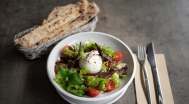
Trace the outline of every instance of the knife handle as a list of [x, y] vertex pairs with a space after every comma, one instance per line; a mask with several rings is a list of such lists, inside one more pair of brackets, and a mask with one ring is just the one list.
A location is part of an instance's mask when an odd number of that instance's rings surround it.
[[162, 92], [160, 82], [158, 70], [157, 68], [153, 68], [153, 71], [155, 83], [156, 88], [155, 86], [156, 90], [156, 94], [158, 99], [158, 104], [164, 104], [164, 101]]

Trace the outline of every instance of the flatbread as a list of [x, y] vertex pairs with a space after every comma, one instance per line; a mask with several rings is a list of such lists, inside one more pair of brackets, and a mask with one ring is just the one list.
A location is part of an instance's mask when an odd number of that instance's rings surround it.
[[58, 28], [76, 19], [80, 16], [82, 15], [82, 13], [86, 12], [86, 8], [87, 8], [86, 4], [84, 4], [86, 0], [83, 0], [81, 1], [76, 4], [72, 6], [71, 5], [71, 9], [66, 9], [65, 11], [55, 18], [47, 23], [41, 26], [40, 26], [34, 30], [20, 38], [21, 39], [17, 39], [13, 42], [16, 44], [19, 44], [24, 47], [27, 48], [32, 47], [30, 46], [38, 45], [41, 40], [45, 38], [51, 39], [49, 37], [49, 33], [51, 33]]
[[[65, 12], [65, 10], [71, 10], [74, 4], [69, 4], [65, 6], [58, 6], [53, 9], [48, 16], [46, 20], [45, 18], [42, 24], [43, 25], [51, 21], [57, 17], [58, 16]], [[90, 3], [86, 0], [83, 0], [79, 2], [78, 1], [77, 5], [81, 5], [80, 12], [84, 13], [88, 12], [86, 11], [89, 4]]]
[[60, 15], [64, 12], [66, 11], [64, 10], [70, 9], [76, 4], [69, 4], [65, 6], [58, 6], [54, 8], [53, 9], [48, 16], [47, 19], [44, 19], [42, 25], [43, 25], [51, 21], [56, 18], [56, 17]]
[[49, 40], [59, 36], [64, 35], [64, 34], [73, 30], [79, 27], [80, 27], [88, 22], [96, 15], [100, 12], [100, 10], [96, 4], [95, 3], [91, 3], [91, 5], [90, 3], [87, 9], [87, 12], [82, 15], [74, 21], [72, 23], [68, 24], [66, 24], [57, 29], [51, 33], [49, 33], [49, 37], [47, 39], [47, 37], [43, 39], [38, 43], [40, 44], [46, 42]]

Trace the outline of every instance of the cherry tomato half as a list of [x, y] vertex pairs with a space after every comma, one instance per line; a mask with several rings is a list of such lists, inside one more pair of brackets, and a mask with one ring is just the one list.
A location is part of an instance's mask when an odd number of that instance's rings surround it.
[[105, 83], [106, 91], [111, 91], [115, 89], [115, 84], [111, 79], [106, 85]]
[[58, 67], [61, 66], [67, 66], [63, 63], [61, 62], [57, 62], [59, 63], [56, 63], [55, 68], [54, 67], [55, 74], [58, 74]]
[[100, 91], [99, 90], [92, 87], [88, 87], [88, 90], [87, 91], [90, 96], [95, 97], [95, 96], [99, 95]]
[[73, 49], [71, 46], [67, 45], [65, 47], [64, 45], [63, 51], [62, 49], [63, 55], [68, 56], [65, 52], [64, 50], [66, 49], [70, 50], [74, 50]]
[[113, 58], [113, 61], [115, 61], [119, 62], [122, 58], [123, 57], [121, 53], [117, 51], [116, 50], [115, 55]]

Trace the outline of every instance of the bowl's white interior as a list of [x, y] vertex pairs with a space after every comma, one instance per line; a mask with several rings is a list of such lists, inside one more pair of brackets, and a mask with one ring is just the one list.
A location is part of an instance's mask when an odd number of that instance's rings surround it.
[[[70, 36], [58, 43], [53, 49], [49, 55], [49, 57], [47, 63], [47, 72], [50, 79], [50, 80], [57, 90], [58, 90], [62, 93], [70, 97], [72, 97], [76, 99], [94, 100], [98, 100], [98, 98], [103, 98], [105, 99], [112, 95], [114, 93], [120, 93], [129, 86], [132, 81], [134, 77], [135, 71], [135, 63], [132, 52], [126, 44], [119, 40], [119, 39], [107, 34], [96, 32], [83, 32], [85, 33], [81, 33]], [[57, 60], [61, 55], [62, 48], [66, 45], [72, 45], [76, 43], [84, 42], [85, 41], [89, 39], [91, 39], [93, 40], [100, 45], [106, 45], [112, 47], [110, 48], [116, 51], [120, 51], [123, 55], [123, 57], [122, 62], [126, 62], [128, 67], [127, 70], [127, 74], [129, 75], [125, 78], [120, 80], [122, 86], [110, 92], [101, 93], [100, 95], [94, 98], [93, 98], [86, 96], [84, 98], [78, 97], [67, 92], [62, 89], [58, 86], [54, 80], [55, 75], [54, 70], [55, 63]], [[131, 78], [132, 76], [132, 80]]]

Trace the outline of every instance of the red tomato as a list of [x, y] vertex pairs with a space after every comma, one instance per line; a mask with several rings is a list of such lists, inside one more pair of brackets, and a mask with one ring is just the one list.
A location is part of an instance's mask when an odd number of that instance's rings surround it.
[[62, 53], [63, 51], [63, 55], [68, 56], [64, 51], [64, 49], [68, 48], [66, 49], [70, 50], [74, 50], [73, 49], [71, 46], [67, 45], [63, 48]]
[[97, 96], [100, 92], [100, 91], [94, 88], [90, 87], [89, 86], [87, 91], [89, 95], [93, 97]]
[[115, 89], [115, 84], [111, 79], [106, 85], [105, 83], [106, 91], [111, 91]]
[[61, 62], [57, 63], [56, 63], [54, 70], [56, 75], [57, 73], [58, 75], [58, 67], [61, 66], [65, 66], [65, 64]]
[[117, 61], [117, 62], [121, 60], [123, 56], [122, 55], [120, 52], [116, 51], [115, 54], [114, 58], [113, 56], [113, 61]]

